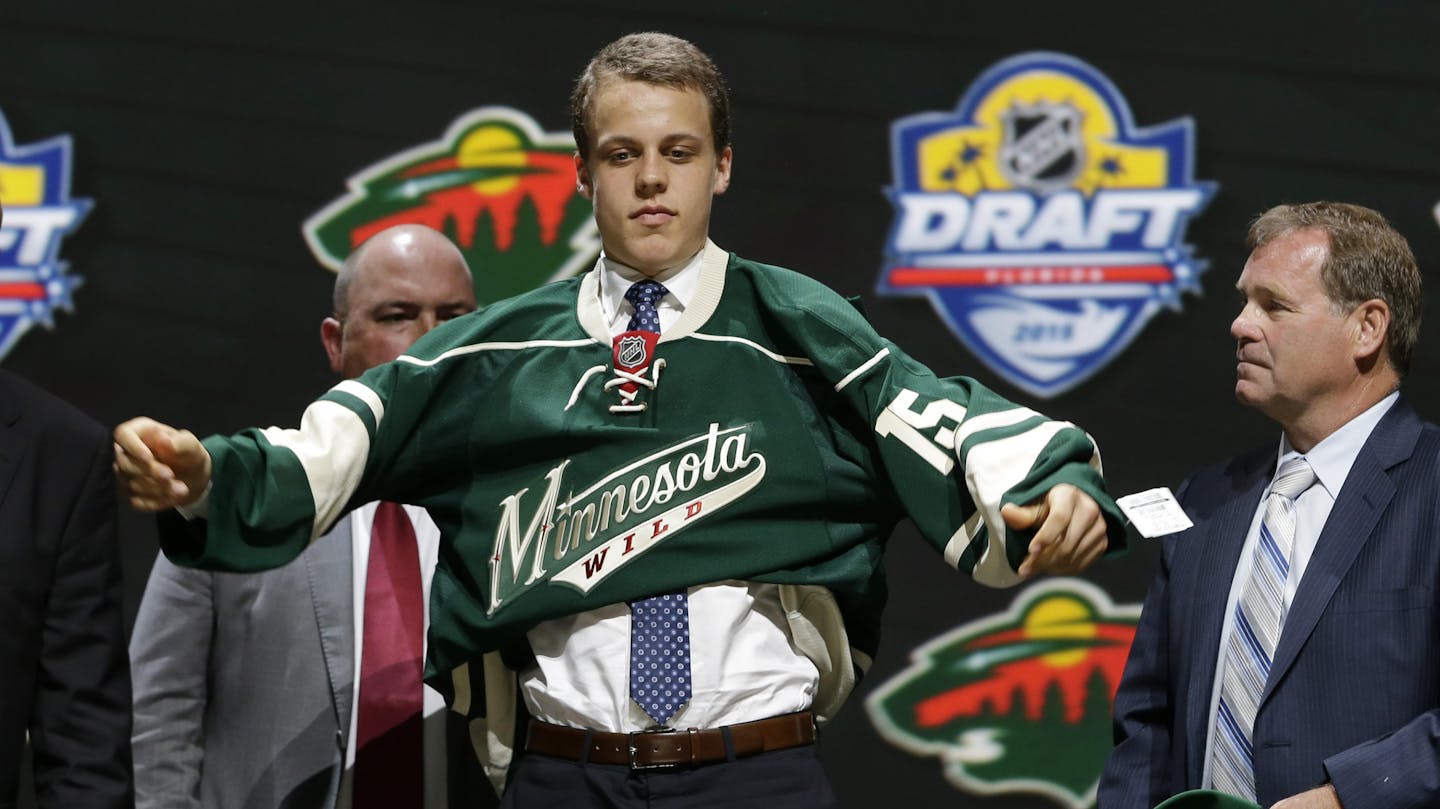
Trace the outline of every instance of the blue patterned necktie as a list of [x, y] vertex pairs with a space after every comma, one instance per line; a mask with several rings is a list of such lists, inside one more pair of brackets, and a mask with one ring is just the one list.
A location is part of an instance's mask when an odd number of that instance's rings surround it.
[[[660, 726], [667, 726], [668, 722], [691, 698], [690, 644], [687, 594], [683, 591], [632, 601], [630, 693], [635, 702]], [[664, 285], [652, 280], [634, 283], [624, 295], [635, 309], [627, 330], [659, 333], [660, 326], [656, 302], [668, 293]]]
[[658, 334], [660, 330], [660, 321], [656, 304], [668, 291], [662, 283], [652, 280], [646, 280], [632, 284], [625, 294], [625, 298], [634, 308], [634, 312], [628, 324], [627, 331], [648, 331]]
[[1253, 762], [1253, 726], [1285, 618], [1284, 596], [1295, 534], [1295, 499], [1315, 482], [1317, 477], [1305, 458], [1299, 457], [1283, 463], [1268, 495], [1250, 575], [1236, 605], [1232, 630], [1226, 647], [1220, 698], [1215, 722], [1211, 779], [1216, 790], [1253, 800], [1256, 796]]

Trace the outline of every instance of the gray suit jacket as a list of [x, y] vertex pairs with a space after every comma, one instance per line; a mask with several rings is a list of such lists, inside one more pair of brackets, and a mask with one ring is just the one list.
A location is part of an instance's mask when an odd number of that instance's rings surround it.
[[353, 691], [354, 637], [350, 524], [348, 516], [289, 565], [259, 574], [230, 574], [176, 567], [162, 556], [157, 559], [142, 601], [130, 647], [134, 695], [133, 745], [138, 809], [201, 807], [215, 809], [329, 809], [334, 806], [344, 762]]

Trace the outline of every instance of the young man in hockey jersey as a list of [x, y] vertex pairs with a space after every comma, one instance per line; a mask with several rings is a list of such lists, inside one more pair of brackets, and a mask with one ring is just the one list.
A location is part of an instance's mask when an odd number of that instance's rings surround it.
[[[121, 478], [137, 508], [165, 509], [206, 496], [207, 526], [163, 541], [168, 555], [185, 564], [249, 570], [285, 562], [354, 504], [382, 497], [425, 505], [446, 536], [432, 602], [429, 676], [459, 710], [488, 717], [491, 768], [509, 806], [572, 805], [835, 805], [813, 746], [815, 727], [836, 713], [875, 653], [884, 588], [879, 566], [892, 525], [907, 515], [948, 561], [984, 584], [1007, 585], [1040, 571], [1075, 572], [1124, 539], [1121, 517], [1102, 487], [1096, 449], [1084, 431], [1020, 408], [966, 378], [940, 379], [879, 336], [844, 299], [807, 277], [728, 254], [707, 239], [711, 199], [728, 187], [731, 164], [726, 90], [714, 64], [688, 41], [638, 33], [602, 48], [581, 76], [573, 96], [578, 190], [593, 201], [605, 252], [591, 273], [498, 303], [436, 331], [395, 362], [338, 386], [307, 410], [299, 431], [266, 430], [204, 440], [143, 419], [117, 428]], [[535, 718], [516, 734], [518, 702]]]

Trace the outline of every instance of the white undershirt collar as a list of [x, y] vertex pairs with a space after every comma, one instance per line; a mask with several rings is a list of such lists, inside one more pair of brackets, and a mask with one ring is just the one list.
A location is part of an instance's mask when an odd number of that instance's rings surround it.
[[[636, 282], [653, 278], [602, 254], [599, 264], [600, 303], [605, 320], [613, 334], [623, 330], [633, 312], [633, 307], [624, 297], [629, 288]], [[671, 314], [678, 318], [693, 299], [699, 283], [700, 268], [704, 254], [703, 248], [685, 262], [656, 274], [653, 279], [663, 284], [669, 293], [658, 302], [663, 327]]]

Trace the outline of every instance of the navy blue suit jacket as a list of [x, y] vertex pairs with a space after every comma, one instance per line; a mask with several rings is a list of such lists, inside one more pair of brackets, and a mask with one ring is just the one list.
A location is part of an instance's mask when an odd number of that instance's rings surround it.
[[[1358, 456], [1334, 505], [1288, 613], [1256, 719], [1254, 753], [1258, 801], [1262, 806], [1331, 781], [1346, 809], [1440, 806], [1440, 467], [1440, 428], [1421, 422], [1402, 397], [1381, 420]], [[1195, 526], [1166, 539], [1115, 703], [1116, 746], [1106, 765], [1099, 792], [1099, 809], [1149, 809], [1166, 797], [1201, 784], [1218, 647], [1229, 590], [1245, 536], [1277, 462], [1275, 446], [1196, 473], [1181, 488], [1178, 498]]]

